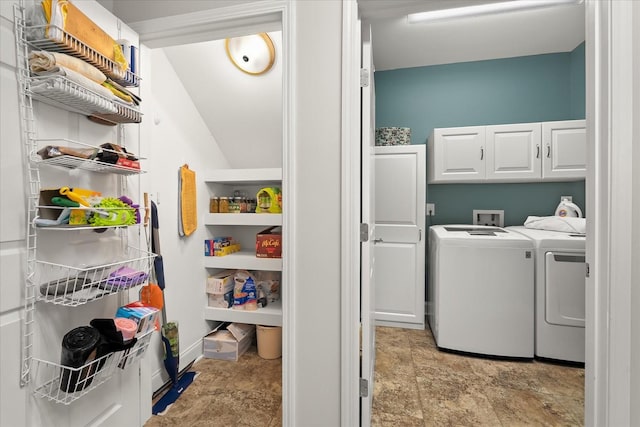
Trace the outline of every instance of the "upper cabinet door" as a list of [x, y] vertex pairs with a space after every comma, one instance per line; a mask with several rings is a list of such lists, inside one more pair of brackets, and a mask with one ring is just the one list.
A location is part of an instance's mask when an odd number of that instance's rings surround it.
[[446, 128], [434, 129], [432, 136], [428, 142], [429, 157], [429, 167], [428, 171], [429, 183], [439, 183], [481, 180], [485, 178], [485, 161], [486, 157], [485, 136], [485, 126]]
[[521, 180], [528, 181], [541, 178], [541, 123], [525, 123], [517, 124], [486, 126], [486, 178], [493, 181], [500, 180], [513, 182]]
[[568, 121], [546, 122], [542, 123], [542, 138], [544, 151], [543, 158], [543, 179], [547, 180], [570, 179], [578, 179], [585, 178], [586, 174], [586, 125], [585, 120]]

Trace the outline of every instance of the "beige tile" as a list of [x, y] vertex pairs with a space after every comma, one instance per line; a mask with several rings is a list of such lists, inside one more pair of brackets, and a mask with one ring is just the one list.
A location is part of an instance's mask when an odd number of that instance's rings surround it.
[[505, 387], [523, 390], [532, 390], [546, 394], [568, 396], [579, 398], [584, 396], [584, 369], [547, 363], [495, 360], [470, 358], [469, 363], [472, 370], [479, 376], [485, 378], [489, 385], [496, 387]]
[[274, 416], [269, 424], [269, 427], [281, 427], [282, 425], [282, 403]]
[[371, 425], [373, 427], [422, 427], [425, 425], [423, 418], [416, 418], [412, 417], [386, 413], [382, 412], [376, 412], [372, 414]]
[[562, 396], [556, 396], [555, 398], [565, 409], [568, 415], [572, 416], [575, 421], [577, 426], [584, 426], [584, 398], [578, 398]]
[[404, 381], [389, 381], [376, 379], [374, 387], [373, 404], [373, 413], [383, 413], [414, 418], [422, 418], [422, 412], [418, 392], [417, 384], [414, 378], [410, 382]]
[[578, 423], [573, 414], [569, 411], [553, 396], [531, 390], [523, 390], [508, 388], [487, 387], [483, 391], [490, 402], [502, 424], [508, 426], [574, 426]]

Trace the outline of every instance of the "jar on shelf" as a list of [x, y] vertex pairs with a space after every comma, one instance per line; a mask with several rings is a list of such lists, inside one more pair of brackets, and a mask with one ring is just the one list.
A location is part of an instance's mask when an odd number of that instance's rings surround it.
[[229, 198], [227, 197], [220, 197], [219, 200], [219, 206], [218, 204], [219, 209], [219, 213], [229, 213], [230, 211], [230, 207]]
[[250, 213], [255, 213], [256, 208], [257, 204], [256, 199], [247, 199], [247, 212]]
[[234, 197], [230, 199], [229, 204], [229, 212], [232, 213], [240, 213], [241, 211], [240, 200], [242, 199], [239, 197]]
[[212, 213], [219, 213], [219, 198], [217, 197], [211, 197], [210, 201], [209, 212]]
[[248, 205], [246, 197], [240, 197], [239, 206], [240, 204], [240, 213], [247, 213], [248, 211]]

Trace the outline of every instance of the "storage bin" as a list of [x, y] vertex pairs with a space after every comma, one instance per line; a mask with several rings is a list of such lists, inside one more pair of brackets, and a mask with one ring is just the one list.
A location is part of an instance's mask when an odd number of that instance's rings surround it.
[[375, 130], [375, 146], [382, 146], [409, 145], [411, 142], [411, 129], [406, 127], [382, 127]]
[[237, 361], [240, 356], [247, 351], [251, 344], [255, 331], [254, 325], [233, 323], [228, 325], [226, 329], [217, 330], [204, 337], [203, 342], [204, 357], [213, 359]]
[[282, 328], [279, 326], [268, 326], [256, 325], [257, 337], [257, 341], [258, 355], [264, 359], [276, 359], [281, 357], [282, 353]]

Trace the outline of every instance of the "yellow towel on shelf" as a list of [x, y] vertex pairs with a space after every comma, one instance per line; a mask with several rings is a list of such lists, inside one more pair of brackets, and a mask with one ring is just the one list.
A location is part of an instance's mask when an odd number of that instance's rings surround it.
[[181, 186], [180, 191], [181, 218], [183, 231], [185, 236], [191, 235], [197, 227], [197, 214], [196, 191], [196, 176], [195, 172], [189, 169], [188, 165], [184, 165], [180, 169]]
[[[59, 42], [63, 42], [63, 37], [59, 30], [62, 30], [79, 40], [117, 64], [119, 70], [113, 70], [120, 76], [124, 76], [128, 67], [128, 62], [123, 53], [120, 45], [74, 5], [67, 0], [43, 0], [41, 3], [46, 20], [52, 25], [46, 28], [45, 36]], [[75, 46], [66, 46], [77, 54], [81, 54]]]

